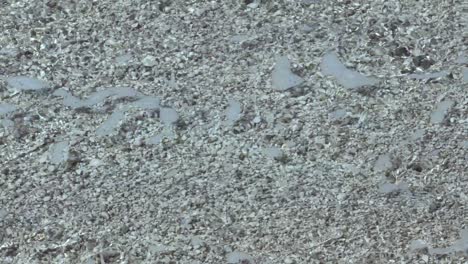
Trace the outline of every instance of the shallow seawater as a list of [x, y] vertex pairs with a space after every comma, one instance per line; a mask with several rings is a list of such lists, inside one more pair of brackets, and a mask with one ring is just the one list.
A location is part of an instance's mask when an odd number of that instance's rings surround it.
[[378, 80], [376, 78], [368, 77], [358, 72], [347, 69], [343, 63], [339, 59], [335, 53], [331, 52], [324, 55], [321, 62], [320, 66], [323, 74], [332, 76], [336, 79], [339, 84], [348, 89], [355, 89], [364, 86], [369, 86], [377, 84]]
[[0, 103], [0, 117], [9, 113], [16, 111], [16, 106], [12, 105], [13, 104], [4, 103]]
[[110, 117], [99, 126], [96, 131], [96, 135], [99, 136], [105, 136], [113, 134], [119, 126], [120, 122], [124, 119], [125, 115], [124, 112], [119, 110], [112, 113]]
[[46, 89], [50, 88], [50, 86], [47, 82], [40, 80], [39, 79], [26, 76], [17, 76], [15, 77], [11, 77], [6, 79], [7, 85], [11, 90], [18, 91], [37, 91]]
[[237, 101], [233, 100], [229, 100], [229, 104], [227, 108], [225, 113], [227, 121], [231, 123], [233, 123], [240, 119], [242, 110], [242, 105]]
[[160, 110], [160, 119], [162, 123], [167, 125], [171, 125], [178, 121], [179, 117], [178, 113], [174, 109], [165, 107], [162, 107]]
[[442, 72], [424, 73], [417, 73], [409, 74], [408, 77], [413, 79], [422, 80], [432, 79], [441, 78], [446, 76], [450, 73], [447, 71], [440, 71]]
[[132, 88], [126, 87], [115, 87], [113, 88], [109, 88], [104, 90], [98, 91], [92, 94], [86, 99], [80, 99], [74, 96], [69, 92], [63, 89], [59, 89], [54, 92], [53, 95], [63, 97], [63, 103], [64, 105], [75, 109], [85, 107], [91, 107], [100, 103], [104, 102], [107, 98], [112, 97], [115, 99], [130, 97], [138, 97], [143, 95]]
[[430, 119], [431, 123], [435, 124], [443, 122], [444, 119], [450, 109], [454, 104], [454, 102], [450, 100], [445, 100], [436, 104], [435, 110], [431, 113], [431, 115]]
[[69, 142], [67, 141], [61, 141], [53, 144], [49, 147], [49, 161], [54, 164], [59, 164], [68, 160], [69, 152]]
[[289, 60], [286, 55], [281, 57], [277, 58], [272, 75], [272, 84], [274, 89], [277, 90], [283, 91], [299, 85], [305, 81], [302, 78], [295, 74], [291, 70], [291, 66]]

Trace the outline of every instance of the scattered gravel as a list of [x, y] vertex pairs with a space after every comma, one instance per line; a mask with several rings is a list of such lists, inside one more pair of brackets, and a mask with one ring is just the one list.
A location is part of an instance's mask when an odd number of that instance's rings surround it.
[[0, 218], [0, 263], [421, 263], [467, 263], [468, 163], [468, 114], [466, 28], [463, 16], [463, 0], [407, 1], [386, 0], [362, 1], [287, 0], [175, 1], [122, 0], [80, 1], [37, 1], [15, 0], [0, 3]]

